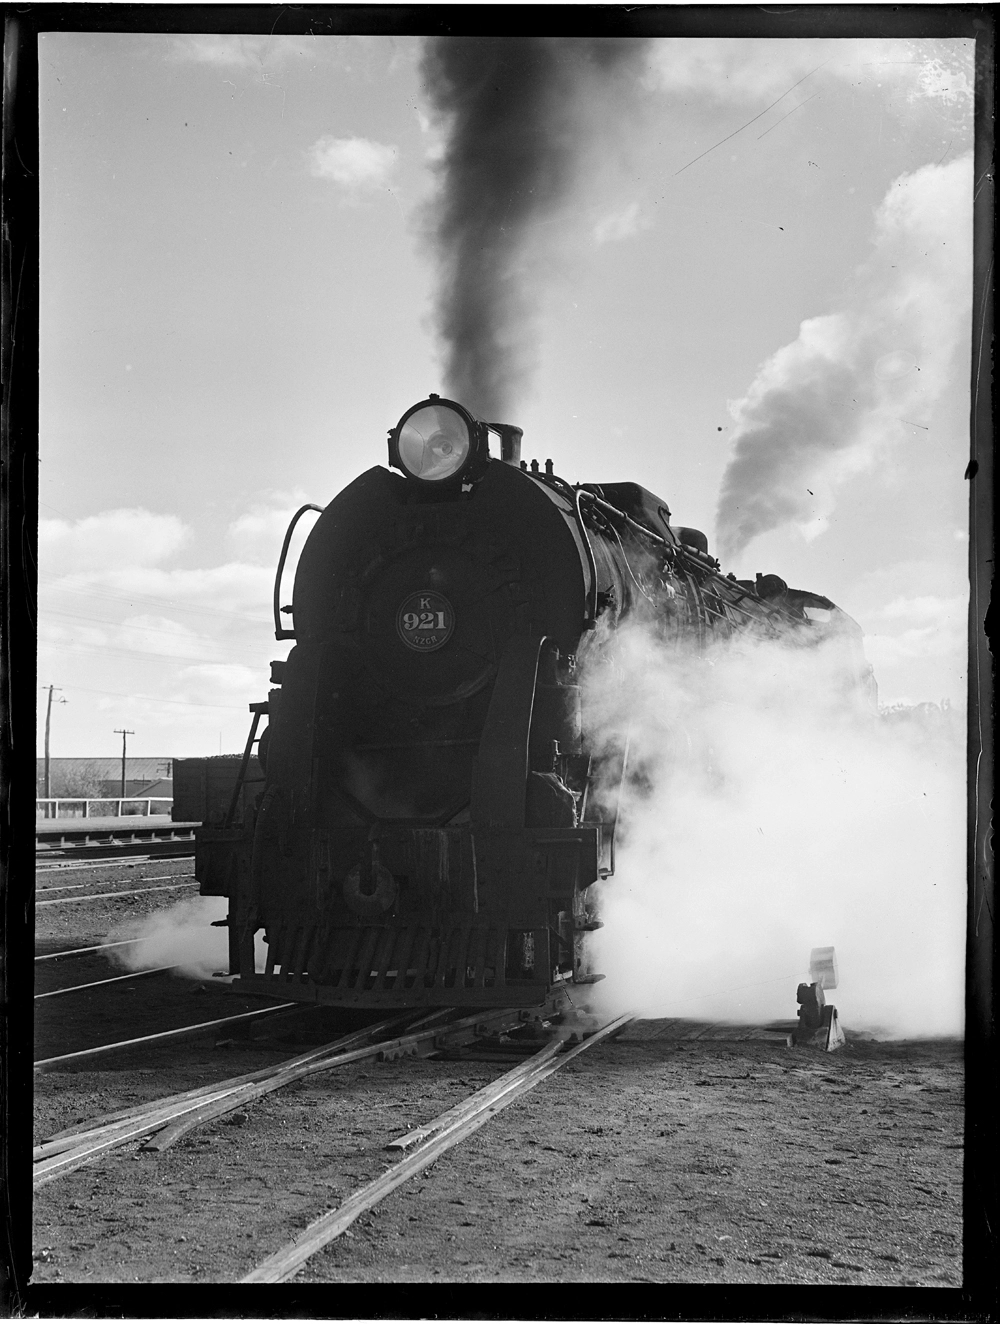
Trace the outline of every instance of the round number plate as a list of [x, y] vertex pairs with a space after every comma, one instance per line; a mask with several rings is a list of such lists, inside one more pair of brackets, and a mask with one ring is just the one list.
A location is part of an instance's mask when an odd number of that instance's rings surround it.
[[442, 647], [452, 635], [455, 623], [455, 615], [452, 606], [444, 596], [433, 591], [422, 591], [410, 595], [402, 604], [397, 614], [397, 632], [406, 646], [418, 652], [430, 652]]

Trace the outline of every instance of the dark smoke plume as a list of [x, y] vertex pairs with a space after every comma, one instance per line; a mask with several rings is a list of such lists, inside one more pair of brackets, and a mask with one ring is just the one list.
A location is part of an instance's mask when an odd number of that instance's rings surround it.
[[421, 70], [432, 111], [447, 125], [447, 141], [440, 167], [440, 192], [433, 211], [433, 239], [441, 275], [435, 309], [437, 330], [445, 348], [445, 391], [487, 419], [501, 421], [529, 376], [534, 355], [531, 326], [539, 295], [532, 231], [565, 199], [589, 133], [582, 98], [631, 66], [646, 46], [644, 40], [540, 37], [441, 37], [427, 41]]

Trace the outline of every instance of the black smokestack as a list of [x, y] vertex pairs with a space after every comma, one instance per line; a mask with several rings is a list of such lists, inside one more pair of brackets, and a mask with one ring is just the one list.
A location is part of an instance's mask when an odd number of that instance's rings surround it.
[[531, 326], [539, 297], [539, 279], [530, 267], [538, 247], [530, 241], [534, 227], [550, 216], [569, 191], [588, 131], [580, 114], [582, 93], [633, 63], [646, 44], [636, 39], [524, 37], [441, 37], [427, 41], [421, 70], [432, 109], [449, 128], [440, 168], [441, 188], [433, 213], [433, 236], [440, 273], [435, 322], [445, 350], [445, 390], [486, 419], [502, 420], [509, 411], [515, 393], [526, 384], [535, 356]]

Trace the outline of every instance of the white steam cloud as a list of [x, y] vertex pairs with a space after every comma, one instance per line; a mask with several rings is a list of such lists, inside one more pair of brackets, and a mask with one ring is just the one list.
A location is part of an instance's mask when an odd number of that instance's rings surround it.
[[777, 351], [762, 367], [745, 397], [729, 405], [736, 424], [733, 455], [723, 478], [717, 518], [722, 557], [733, 558], [756, 536], [787, 524], [797, 525], [807, 539], [823, 531], [833, 509], [837, 488], [852, 476], [869, 469], [917, 428], [930, 425], [932, 409], [956, 373], [959, 351], [967, 348], [970, 316], [972, 218], [972, 157], [968, 154], [946, 165], [929, 165], [894, 181], [877, 212], [872, 257], [858, 275], [859, 299], [841, 310], [802, 322], [798, 339]]
[[[209, 978], [214, 974], [228, 971], [228, 928], [212, 927], [213, 922], [226, 917], [228, 906], [226, 898], [197, 896], [183, 899], [142, 919], [122, 925], [110, 938], [115, 941], [142, 939], [131, 947], [112, 949], [112, 956], [122, 968], [133, 972], [175, 965], [179, 974], [199, 979]], [[263, 971], [266, 952], [262, 939], [257, 937], [256, 965], [258, 972]]]
[[605, 1010], [755, 1023], [796, 1016], [796, 983], [807, 979], [810, 949], [833, 945], [839, 958], [840, 988], [830, 996], [847, 1028], [907, 1036], [962, 1033], [965, 935], [964, 733], [942, 713], [936, 727], [878, 717], [848, 696], [838, 652], [769, 642], [743, 642], [698, 655], [670, 649], [637, 626], [621, 631], [613, 663], [594, 654], [583, 666], [586, 719], [598, 747], [630, 728], [629, 780], [623, 800], [615, 875], [602, 889], [603, 928], [592, 939], [593, 967], [607, 977], [594, 993]]
[[395, 166], [398, 152], [396, 147], [356, 137], [338, 138], [329, 135], [321, 138], [309, 149], [308, 157], [310, 173], [316, 178], [327, 179], [349, 190], [370, 189], [385, 187]]

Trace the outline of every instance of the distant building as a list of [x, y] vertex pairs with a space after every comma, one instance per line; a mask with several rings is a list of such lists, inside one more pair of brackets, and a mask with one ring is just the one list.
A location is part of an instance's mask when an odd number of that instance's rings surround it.
[[[122, 759], [113, 757], [89, 758], [50, 758], [51, 798], [118, 798], [121, 794]], [[129, 758], [125, 759], [126, 797], [172, 798], [173, 758]], [[36, 761], [36, 797], [45, 797], [45, 759], [39, 757]]]

